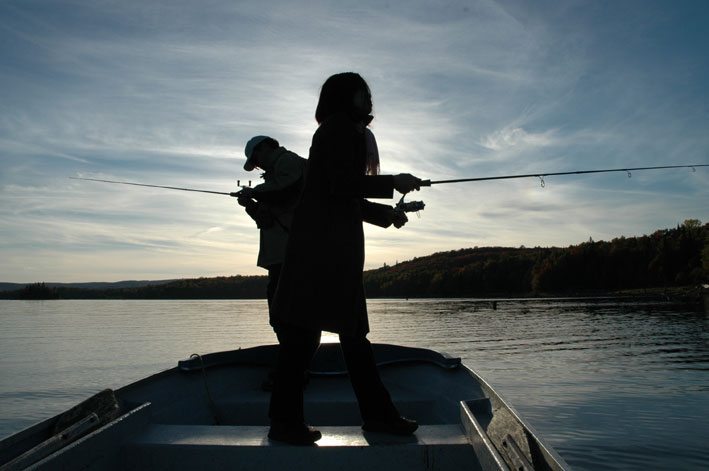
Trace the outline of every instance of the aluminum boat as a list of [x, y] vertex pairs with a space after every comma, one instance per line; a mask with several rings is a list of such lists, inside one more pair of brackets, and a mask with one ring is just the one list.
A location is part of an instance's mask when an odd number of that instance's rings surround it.
[[414, 435], [404, 437], [362, 431], [358, 405], [348, 379], [339, 343], [322, 343], [311, 365], [305, 392], [305, 410], [308, 423], [319, 429], [324, 436], [313, 446], [293, 446], [268, 439], [268, 378], [277, 357], [278, 345], [268, 345], [190, 357], [171, 368], [116, 390], [105, 390], [58, 416], [46, 420], [0, 441], [0, 471], [27, 469], [36, 470], [260, 470], [420, 470], [570, 470], [568, 465], [485, 380], [456, 358], [431, 350], [385, 344], [372, 344], [381, 376], [400, 412], [421, 424]]

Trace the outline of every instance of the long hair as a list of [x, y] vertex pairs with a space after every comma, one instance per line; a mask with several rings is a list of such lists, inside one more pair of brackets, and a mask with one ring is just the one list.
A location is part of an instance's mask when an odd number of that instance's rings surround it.
[[[320, 95], [315, 115], [316, 121], [320, 124], [331, 115], [341, 112], [345, 112], [356, 122], [361, 123], [365, 127], [374, 119], [371, 114], [362, 115], [361, 111], [356, 108], [353, 100], [356, 93], [361, 91], [366, 93], [367, 99], [371, 102], [371, 91], [367, 83], [359, 74], [352, 72], [346, 72], [333, 75], [328, 78], [321, 88]], [[375, 175], [379, 173], [379, 157], [375, 139], [371, 131], [365, 134], [365, 160], [366, 174]]]
[[378, 148], [375, 137], [371, 130], [369, 128], [365, 128], [365, 148], [366, 152], [365, 163], [365, 170], [367, 175], [378, 175], [380, 170], [380, 164]]

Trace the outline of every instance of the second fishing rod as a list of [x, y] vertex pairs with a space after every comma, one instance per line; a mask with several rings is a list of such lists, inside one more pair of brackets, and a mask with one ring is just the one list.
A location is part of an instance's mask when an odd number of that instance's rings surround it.
[[631, 177], [633, 171], [685, 168], [690, 168], [696, 173], [696, 167], [707, 167], [709, 164], [686, 164], [684, 165], [650, 166], [651, 167], [634, 167], [607, 169], [585, 170], [558, 172], [552, 172], [525, 174], [496, 176], [457, 179], [433, 181], [429, 180], [422, 181], [421, 186], [430, 186], [436, 184], [456, 183], [511, 179], [530, 178], [539, 178], [544, 186], [544, 178], [550, 176], [576, 175], [585, 174], [620, 172], [627, 173], [628, 177]]
[[[690, 168], [695, 172], [697, 167], [709, 167], [709, 164], [684, 164], [682, 165], [673, 165], [603, 169], [569, 171], [559, 172], [544, 172], [525, 174], [478, 177], [446, 180], [421, 180], [420, 186], [424, 187], [441, 184], [446, 184], [527, 178], [540, 178], [542, 187], [546, 186], [544, 177], [557, 176], [622, 172], [631, 177], [633, 171], [663, 170], [685, 168]], [[241, 185], [241, 181], [236, 181], [241, 190], [234, 192], [224, 192], [178, 187], [110, 180], [79, 177], [69, 177], [70, 179], [137, 186], [214, 194], [224, 195], [232, 197], [241, 197], [245, 189], [251, 187], [251, 180], [248, 185]], [[415, 201], [405, 202], [403, 196], [396, 206], [396, 209], [404, 212], [421, 211], [425, 206], [422, 201]]]

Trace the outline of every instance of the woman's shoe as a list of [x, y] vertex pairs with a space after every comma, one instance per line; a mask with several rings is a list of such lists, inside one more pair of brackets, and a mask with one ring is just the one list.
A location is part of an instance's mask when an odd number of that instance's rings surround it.
[[362, 426], [362, 430], [369, 432], [376, 432], [393, 434], [398, 435], [411, 435], [418, 429], [418, 423], [414, 420], [409, 419], [402, 417], [395, 417], [390, 419], [380, 420], [366, 420]]
[[323, 436], [321, 432], [312, 427], [302, 423], [297, 423], [279, 422], [272, 422], [268, 437], [273, 440], [285, 442], [293, 445], [306, 446], [312, 445]]

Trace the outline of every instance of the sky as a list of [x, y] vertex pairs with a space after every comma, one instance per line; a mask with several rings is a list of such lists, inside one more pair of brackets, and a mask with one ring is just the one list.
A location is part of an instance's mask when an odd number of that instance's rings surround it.
[[[73, 176], [230, 192], [237, 190], [237, 180], [259, 183], [259, 173], [243, 171], [245, 142], [254, 135], [267, 134], [305, 158], [317, 126], [314, 117], [320, 86], [332, 73], [358, 71], [373, 89], [374, 123], [384, 174], [406, 173], [433, 180], [647, 166], [708, 164], [709, 2], [652, 0], [472, 1], [408, 0], [375, 1], [269, 0], [260, 1], [100, 0], [0, 0], [0, 281], [25, 283], [142, 280], [267, 274], [256, 266], [259, 234], [253, 222], [231, 197], [74, 180]], [[400, 230], [366, 226], [366, 268], [375, 268], [438, 252], [478, 246], [547, 247], [643, 235], [693, 219], [709, 222], [709, 168], [680, 169], [566, 176], [524, 179], [435, 185], [405, 197], [425, 201], [425, 209]]]

